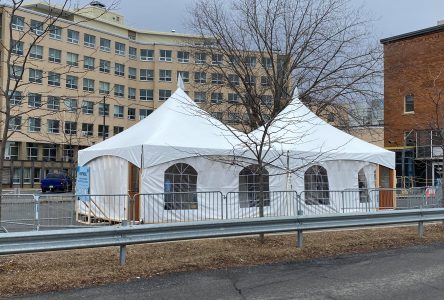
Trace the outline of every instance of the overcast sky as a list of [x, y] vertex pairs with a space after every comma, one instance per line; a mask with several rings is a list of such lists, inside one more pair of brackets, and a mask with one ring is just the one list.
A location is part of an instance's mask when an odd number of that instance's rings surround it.
[[[372, 28], [375, 38], [379, 39], [416, 30], [436, 25], [438, 20], [444, 19], [444, 0], [350, 0], [358, 7], [362, 6], [365, 11], [374, 21], [374, 28]], [[188, 10], [193, 4], [194, 0], [120, 0], [118, 8], [118, 12], [124, 16], [127, 25], [141, 29], [159, 31], [168, 31], [175, 29], [176, 31], [186, 33], [191, 31], [186, 29], [186, 19], [188, 16]], [[88, 3], [92, 0], [71, 0], [83, 4]], [[106, 5], [110, 3], [114, 0], [99, 0]]]

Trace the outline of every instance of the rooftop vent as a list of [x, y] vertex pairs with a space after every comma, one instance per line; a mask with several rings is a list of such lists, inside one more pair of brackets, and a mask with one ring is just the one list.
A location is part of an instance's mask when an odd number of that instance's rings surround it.
[[90, 5], [95, 7], [102, 8], [103, 8], [103, 9], [107, 7], [102, 3], [98, 1], [93, 1], [89, 3], [91, 4]]

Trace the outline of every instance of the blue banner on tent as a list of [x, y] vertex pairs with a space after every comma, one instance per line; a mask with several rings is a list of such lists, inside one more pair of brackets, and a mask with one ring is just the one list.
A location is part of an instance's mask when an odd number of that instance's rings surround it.
[[90, 168], [88, 167], [84, 167], [78, 166], [77, 169], [76, 191], [77, 199], [80, 200], [84, 201], [88, 201], [90, 200], [88, 196], [84, 196], [89, 194], [90, 190]]

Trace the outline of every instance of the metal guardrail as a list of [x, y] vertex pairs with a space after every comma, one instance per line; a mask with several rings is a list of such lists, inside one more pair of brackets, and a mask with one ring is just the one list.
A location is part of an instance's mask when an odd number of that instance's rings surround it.
[[408, 223], [418, 223], [418, 231], [421, 238], [424, 233], [423, 222], [444, 220], [444, 209], [438, 209], [425, 209], [394, 211], [385, 211], [366, 213], [356, 213], [315, 216], [278, 217], [207, 221], [184, 223], [139, 225], [135, 226], [128, 226], [125, 221], [120, 226], [48, 231], [0, 234], [0, 255], [76, 249], [115, 246], [120, 246], [120, 263], [124, 265], [126, 257], [126, 245], [209, 238], [288, 232], [297, 231], [297, 247], [303, 247], [303, 231], [352, 227]]

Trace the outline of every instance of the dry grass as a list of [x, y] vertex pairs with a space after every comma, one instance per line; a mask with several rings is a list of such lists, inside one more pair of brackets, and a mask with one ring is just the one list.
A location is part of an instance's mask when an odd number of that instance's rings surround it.
[[405, 227], [318, 232], [305, 234], [304, 248], [298, 250], [295, 246], [295, 234], [266, 236], [264, 244], [259, 243], [256, 237], [250, 237], [193, 241], [129, 246], [126, 266], [118, 265], [119, 256], [118, 247], [53, 252], [33, 254], [0, 256], [0, 296], [4, 297], [21, 294], [44, 292], [130, 280], [139, 277], [149, 277], [168, 273], [201, 270], [229, 268], [233, 267], [297, 261], [403, 247], [412, 245], [444, 242], [444, 226], [440, 224], [427, 225], [425, 239], [419, 239], [415, 227]]

